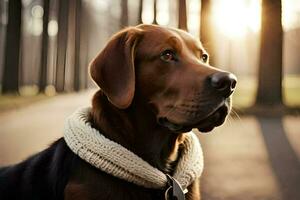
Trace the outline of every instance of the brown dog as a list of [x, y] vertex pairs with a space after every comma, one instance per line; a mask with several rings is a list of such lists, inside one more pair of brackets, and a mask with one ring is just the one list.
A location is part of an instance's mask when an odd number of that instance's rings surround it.
[[[91, 76], [101, 89], [94, 95], [90, 117], [90, 121], [93, 127], [97, 129], [106, 137], [122, 145], [164, 173], [172, 174], [181, 151], [183, 141], [185, 140], [185, 133], [196, 127], [200, 132], [207, 132], [223, 123], [231, 107], [230, 97], [236, 85], [236, 79], [233, 74], [211, 67], [208, 63], [208, 55], [202, 46], [200, 42], [184, 31], [151, 25], [139, 25], [139, 26], [126, 29], [116, 34], [109, 42], [102, 52], [95, 58], [90, 67]], [[164, 199], [164, 191], [145, 188], [107, 174], [82, 160], [69, 149], [64, 140], [60, 139], [46, 150], [15, 166], [0, 169], [0, 199], [66, 199], [70, 200], [119, 199], [137, 200]], [[200, 199], [199, 180], [197, 180], [188, 187], [186, 198], [196, 200]]]
[[[208, 55], [202, 46], [200, 42], [184, 31], [149, 25], [141, 25], [136, 27], [126, 29], [116, 34], [110, 41], [102, 52], [93, 61], [90, 68], [91, 76], [101, 89], [93, 98], [93, 107], [91, 117], [94, 126], [101, 131], [108, 137], [134, 152], [152, 165], [167, 173], [172, 173], [173, 165], [177, 159], [179, 143], [184, 140], [183, 133], [189, 131], [193, 128], [197, 128], [204, 133], [223, 123], [230, 109], [230, 97], [236, 85], [236, 79], [234, 75], [209, 66], [208, 61]], [[151, 194], [139, 188], [131, 188], [130, 193], [138, 199], [151, 199]], [[196, 182], [189, 187], [188, 199], [199, 199], [199, 183]], [[129, 191], [121, 184], [115, 184], [113, 188], [119, 188], [116, 190]]]

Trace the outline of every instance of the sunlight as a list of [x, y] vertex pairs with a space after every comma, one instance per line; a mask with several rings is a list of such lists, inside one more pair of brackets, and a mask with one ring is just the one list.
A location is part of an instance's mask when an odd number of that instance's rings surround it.
[[56, 36], [58, 32], [58, 24], [56, 20], [50, 20], [48, 24], [48, 35], [52, 37]]
[[[252, 33], [256, 34], [259, 33], [261, 25], [261, 0], [230, 0], [230, 4], [228, 0], [212, 0], [212, 9], [211, 13], [212, 17], [212, 24], [217, 28], [220, 33], [229, 38], [244, 38], [248, 33]], [[299, 26], [300, 16], [300, 5], [299, 0], [282, 0], [282, 22], [284, 30], [292, 29]], [[200, 17], [200, 0], [187, 0], [188, 29], [190, 33], [197, 37], [199, 35]], [[157, 0], [157, 22], [161, 25], [170, 25], [175, 19], [170, 16], [170, 10], [171, 0]], [[146, 24], [150, 24], [153, 22], [154, 12], [153, 13], [154, 5], [154, 0], [144, 0], [143, 3], [144, 9], [142, 15], [142, 21]]]
[[198, 37], [199, 36], [200, 22], [199, 23], [200, 17], [200, 1], [198, 0], [189, 0], [187, 1], [189, 6], [188, 7], [188, 28], [190, 33], [196, 37]]
[[42, 34], [43, 30], [43, 23], [42, 19], [44, 11], [42, 7], [40, 5], [36, 5], [32, 7], [31, 12], [31, 16], [32, 16], [28, 21], [28, 27], [27, 25], [28, 30], [32, 35], [36, 36], [40, 36]]
[[261, 25], [261, 1], [259, 0], [253, 0], [249, 2], [249, 6], [247, 10], [248, 11], [246, 15], [247, 23], [248, 26], [253, 32], [258, 33], [260, 29]]
[[154, 9], [153, 4], [153, 0], [144, 0], [143, 3], [142, 21], [145, 24], [150, 24], [152, 23], [154, 18], [154, 14], [153, 9]]
[[286, 31], [287, 30], [293, 29], [300, 26], [300, 4], [299, 0], [283, 0], [282, 3], [282, 21], [283, 27]]
[[157, 23], [160, 25], [168, 25], [169, 21], [169, 1], [162, 0], [158, 0], [157, 3]]
[[260, 19], [261, 5], [259, 0], [251, 0], [247, 2], [239, 0], [232, 0], [229, 5], [228, 1], [223, 0], [219, 0], [216, 2], [214, 2], [212, 12], [214, 25], [226, 36], [232, 38], [239, 38], [245, 36], [249, 29], [254, 32], [258, 32], [260, 28]]

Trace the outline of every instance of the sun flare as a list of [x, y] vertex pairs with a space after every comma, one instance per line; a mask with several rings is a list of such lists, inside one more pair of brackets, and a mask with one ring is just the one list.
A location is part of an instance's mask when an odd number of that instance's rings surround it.
[[232, 38], [243, 37], [249, 30], [256, 33], [260, 30], [261, 6], [261, 2], [257, 0], [245, 1], [235, 0], [231, 0], [229, 4], [227, 0], [219, 0], [216, 2], [214, 2], [212, 9], [212, 15], [213, 23], [220, 31], [222, 33], [226, 36]]
[[[249, 33], [259, 33], [261, 26], [261, 0], [211, 0], [211, 22], [218, 32], [219, 32], [229, 39], [240, 38], [244, 38]], [[300, 5], [299, 0], [282, 0], [282, 23], [284, 30], [291, 29], [299, 26], [300, 14]], [[178, 13], [177, 6], [175, 10], [172, 5], [173, 1], [169, 0], [157, 0], [157, 24], [169, 26], [170, 24], [176, 25], [178, 19], [171, 14]], [[187, 0], [188, 29], [194, 36], [198, 36], [200, 27], [201, 1], [197, 0]], [[144, 9], [142, 15], [142, 19], [143, 23], [150, 24], [153, 22], [154, 14], [154, 0], [143, 0], [143, 5]]]

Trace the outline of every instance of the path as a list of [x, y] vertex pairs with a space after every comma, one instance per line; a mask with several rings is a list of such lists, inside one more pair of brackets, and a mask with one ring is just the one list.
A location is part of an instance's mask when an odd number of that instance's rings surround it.
[[[210, 134], [200, 134], [200, 139], [203, 147], [205, 159], [205, 168], [201, 183], [201, 188], [204, 200], [300, 200], [300, 117], [288, 116], [281, 118], [257, 118], [249, 116], [244, 116], [239, 119], [231, 119], [223, 126], [215, 130]], [[92, 92], [83, 92], [78, 94], [70, 94], [58, 96], [20, 109], [0, 114], [0, 165], [15, 163], [25, 158], [31, 154], [47, 147], [49, 144], [62, 135], [64, 119], [78, 107], [84, 105], [89, 105]]]
[[26, 107], [8, 112], [0, 113], [0, 165], [14, 163], [27, 157], [33, 153], [45, 148], [48, 146], [58, 138], [62, 136], [62, 134], [65, 118], [73, 112], [78, 106], [90, 105], [90, 100], [92, 95], [91, 91], [86, 92], [82, 92], [78, 94], [71, 94], [61, 95], [45, 100], [39, 102]]

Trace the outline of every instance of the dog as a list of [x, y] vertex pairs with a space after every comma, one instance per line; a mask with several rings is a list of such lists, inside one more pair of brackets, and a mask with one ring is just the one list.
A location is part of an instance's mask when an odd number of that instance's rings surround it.
[[[92, 106], [89, 118], [91, 125], [106, 137], [131, 151], [154, 167], [167, 174], [172, 174], [178, 160], [185, 137], [185, 133], [197, 128], [201, 132], [209, 132], [214, 128], [223, 124], [231, 108], [231, 95], [235, 88], [237, 80], [234, 74], [216, 68], [209, 65], [209, 56], [200, 42], [188, 33], [182, 30], [154, 25], [140, 25], [124, 29], [113, 36], [106, 46], [90, 64], [90, 74], [95, 83], [101, 88], [93, 95]], [[96, 168], [83, 160], [69, 149], [64, 139], [60, 138], [45, 150], [14, 166], [3, 167], [0, 171], [0, 200], [24, 199], [28, 200], [41, 199], [45, 200], [60, 199], [84, 200], [101, 199], [144, 199], [165, 199], [163, 190], [145, 188], [124, 180], [119, 179]], [[200, 180], [196, 179], [187, 189], [186, 199], [200, 200]]]

